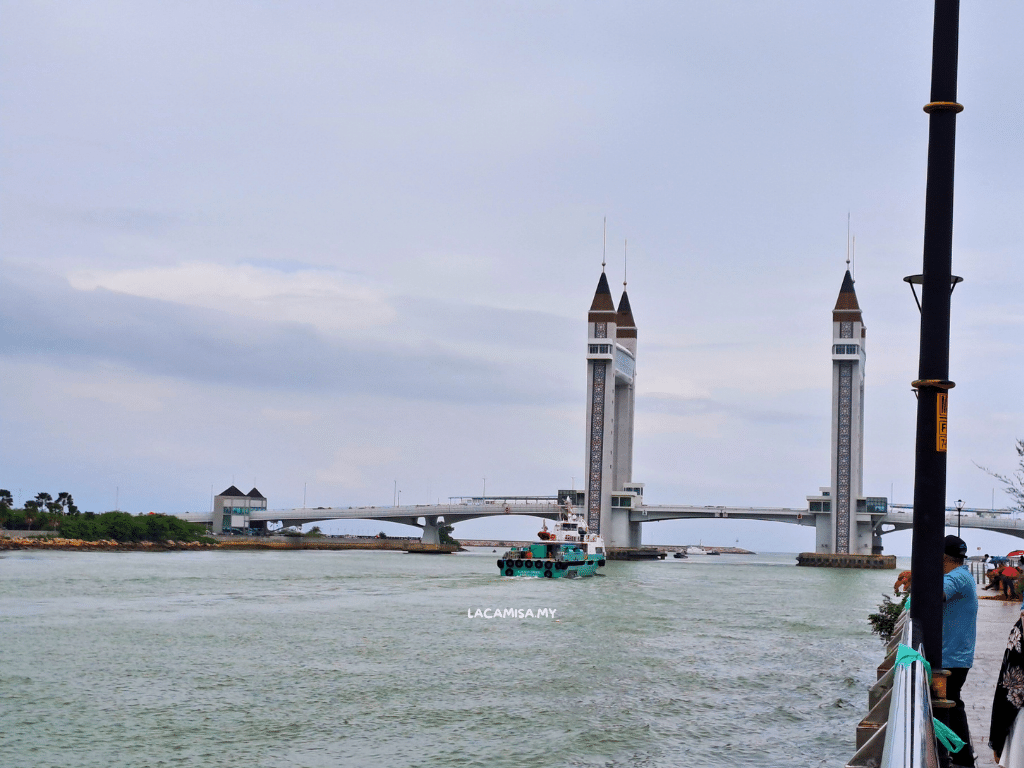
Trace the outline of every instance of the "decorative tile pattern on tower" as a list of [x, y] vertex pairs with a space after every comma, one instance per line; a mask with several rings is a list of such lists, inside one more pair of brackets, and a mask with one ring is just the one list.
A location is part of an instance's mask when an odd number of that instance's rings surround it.
[[604, 422], [606, 363], [598, 362], [593, 365], [593, 387], [591, 420], [588, 495], [588, 527], [592, 533], [600, 533], [602, 490], [602, 477], [604, 442]]
[[607, 338], [607, 323], [595, 323], [595, 338]]
[[[836, 507], [835, 511], [836, 527], [836, 553], [850, 553], [850, 508], [851, 474], [852, 422], [852, 361], [841, 361], [839, 365], [838, 418], [837, 469]], [[852, 335], [852, 322], [849, 329]], [[841, 336], [841, 338], [849, 338], [852, 336]]]

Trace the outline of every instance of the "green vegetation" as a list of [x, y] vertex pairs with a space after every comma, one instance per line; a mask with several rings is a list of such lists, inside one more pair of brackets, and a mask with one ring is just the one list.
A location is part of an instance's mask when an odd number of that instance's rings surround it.
[[879, 612], [868, 615], [868, 620], [872, 626], [872, 632], [879, 635], [883, 643], [888, 643], [895, 630], [895, 625], [904, 607], [909, 595], [905, 595], [896, 602], [887, 595], [883, 595], [883, 602], [879, 604]]
[[18, 530], [57, 530], [60, 522], [68, 515], [76, 515], [80, 514], [69, 492], [60, 492], [55, 499], [48, 492], [40, 492], [32, 499], [26, 501], [23, 509], [15, 509], [13, 495], [7, 489], [0, 489], [0, 527]]
[[439, 526], [439, 536], [440, 544], [444, 546], [452, 546], [461, 547], [461, 543], [452, 537], [452, 533], [454, 529], [453, 525], [444, 524], [444, 525]]
[[303, 533], [304, 537], [311, 537], [315, 538], [324, 536], [322, 532], [318, 526], [314, 526], [312, 529], [304, 534]]
[[168, 540], [181, 541], [197, 541], [206, 539], [205, 526], [187, 522], [173, 516], [153, 513], [134, 516], [128, 513], [115, 511], [96, 515], [88, 513], [78, 516], [69, 516], [60, 521], [59, 530], [62, 537], [88, 540], [111, 539], [121, 542], [133, 542], [148, 541], [159, 542]]
[[5, 489], [0, 489], [0, 527], [13, 530], [34, 530], [51, 531], [65, 538], [88, 540], [110, 539], [125, 543], [147, 541], [208, 541], [204, 526], [186, 522], [174, 516], [153, 513], [134, 516], [126, 512], [114, 511], [98, 514], [79, 511], [70, 493], [62, 492], [55, 498], [43, 491], [26, 502], [23, 509], [15, 509], [12, 494]]

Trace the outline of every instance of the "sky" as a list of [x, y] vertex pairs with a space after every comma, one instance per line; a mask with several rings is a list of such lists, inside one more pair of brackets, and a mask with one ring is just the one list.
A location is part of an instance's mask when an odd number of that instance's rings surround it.
[[[852, 269], [867, 331], [864, 493], [912, 501], [919, 314], [903, 276], [921, 272], [932, 19], [930, 2], [401, 2], [3, 2], [0, 47], [0, 481], [21, 502], [41, 491], [70, 491], [82, 510], [208, 511], [214, 491], [257, 486], [273, 507], [372, 505], [431, 502], [478, 493], [543, 496], [581, 482], [584, 454], [586, 316], [600, 273], [606, 216], [608, 277], [618, 297], [628, 239], [628, 292], [639, 331], [634, 472], [650, 504], [801, 507], [829, 478], [831, 313], [846, 269], [848, 216], [856, 243]], [[1006, 0], [962, 6], [953, 271], [965, 279], [953, 293], [947, 498], [981, 509], [1009, 501], [979, 465], [1007, 474], [1017, 465], [1014, 440], [1024, 436], [1022, 271], [1014, 256], [1024, 228], [1021, 129], [1024, 5]], [[645, 542], [734, 544], [761, 551], [813, 550], [814, 529], [775, 523], [677, 520], [645, 526]], [[536, 519], [462, 522], [456, 537], [532, 536]], [[966, 538], [971, 549], [1015, 549], [1020, 540], [981, 532]], [[910, 554], [909, 532], [885, 536], [886, 553]], [[386, 524], [336, 523], [338, 532], [376, 531]]]

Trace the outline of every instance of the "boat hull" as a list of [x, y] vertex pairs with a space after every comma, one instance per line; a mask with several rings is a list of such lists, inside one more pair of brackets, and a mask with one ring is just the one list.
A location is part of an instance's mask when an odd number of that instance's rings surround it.
[[500, 575], [511, 577], [518, 576], [541, 578], [574, 578], [594, 576], [605, 561], [594, 559], [564, 562], [556, 562], [548, 560], [521, 560], [503, 559], [498, 561]]

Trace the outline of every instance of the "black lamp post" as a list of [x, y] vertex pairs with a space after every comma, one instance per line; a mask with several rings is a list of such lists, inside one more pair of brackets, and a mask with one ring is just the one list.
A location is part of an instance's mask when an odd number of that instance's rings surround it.
[[961, 514], [964, 504], [962, 500], [958, 499], [955, 503], [955, 507], [957, 511], [958, 517], [957, 536], [960, 537], [960, 533], [961, 525], [960, 527]]
[[[918, 394], [917, 413], [912, 565], [911, 614], [914, 626], [914, 645], [923, 640], [925, 656], [934, 670], [942, 667], [943, 550], [946, 476], [946, 421], [949, 390], [955, 385], [949, 379], [950, 288], [955, 284], [951, 271], [952, 254], [954, 169], [956, 114], [964, 108], [957, 101], [959, 0], [935, 0], [930, 101], [924, 108], [929, 117], [929, 133], [923, 258], [920, 282], [920, 345], [918, 379], [911, 384]], [[939, 710], [939, 719], [944, 719], [944, 710]], [[917, 279], [910, 280], [912, 289]]]

